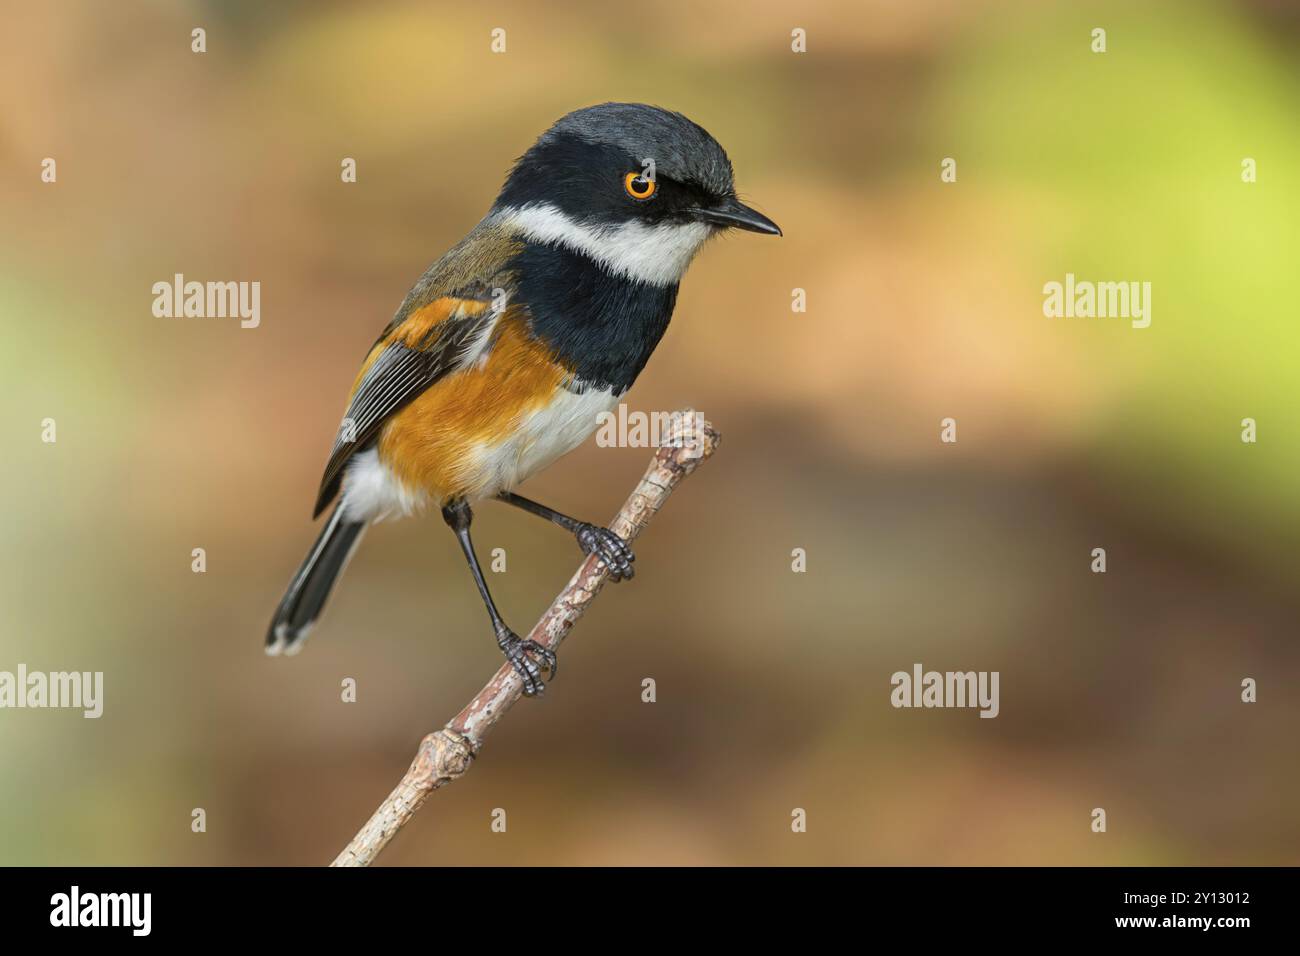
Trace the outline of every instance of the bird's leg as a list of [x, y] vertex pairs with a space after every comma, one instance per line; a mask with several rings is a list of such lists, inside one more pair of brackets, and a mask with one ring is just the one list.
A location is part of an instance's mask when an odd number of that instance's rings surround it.
[[503, 492], [497, 496], [499, 500], [546, 519], [573, 533], [584, 553], [597, 555], [607, 566], [612, 580], [617, 581], [633, 578], [635, 556], [626, 542], [609, 529], [571, 518], [537, 502], [509, 492]]
[[[459, 541], [491, 620], [498, 644], [509, 662], [522, 679], [524, 694], [534, 696], [543, 692], [545, 686], [541, 676], [542, 668], [546, 669], [553, 679], [557, 668], [556, 655], [552, 650], [534, 641], [522, 639], [505, 624], [493, 601], [471, 541], [469, 530], [473, 512], [464, 500], [450, 503], [442, 509], [444, 519]], [[534, 655], [540, 659], [540, 665], [529, 656]]]

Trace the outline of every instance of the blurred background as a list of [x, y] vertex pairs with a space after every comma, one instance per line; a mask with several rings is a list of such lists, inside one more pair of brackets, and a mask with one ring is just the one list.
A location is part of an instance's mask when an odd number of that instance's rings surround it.
[[[632, 410], [702, 409], [725, 436], [720, 454], [682, 488], [639, 543], [636, 581], [607, 590], [563, 646], [561, 673], [544, 701], [523, 701], [495, 732], [469, 776], [436, 794], [381, 860], [397, 864], [1223, 864], [1300, 862], [1296, 622], [1300, 606], [1300, 415], [1297, 242], [1300, 219], [1300, 17], [1293, 2], [909, 2], [564, 4], [4, 2], [0, 60], [0, 286], [4, 516], [0, 669], [104, 671], [106, 712], [0, 711], [0, 864], [325, 864], [401, 777], [421, 736], [456, 713], [501, 661], [455, 541], [436, 516], [373, 528], [301, 657], [268, 660], [261, 647], [268, 618], [312, 539], [312, 498], [357, 365], [415, 278], [485, 213], [509, 164], [560, 114], [604, 100], [646, 101], [686, 112], [731, 152], [742, 194], [785, 228], [783, 240], [741, 234], [708, 246], [685, 279], [671, 330], [627, 401]], [[474, 523], [479, 553], [506, 548], [509, 571], [490, 580], [507, 620], [526, 630], [577, 566], [571, 538], [514, 510], [486, 503]], [[607, 522], [642, 472], [650, 452], [588, 444], [522, 489], [563, 511]], [[919, 662], [928, 669], [1000, 671], [1001, 716], [890, 707], [890, 674]], [[1044, 318], [1042, 286], [1065, 277], [1152, 282], [1151, 328], [1120, 320]], [[261, 282], [261, 324], [153, 317], [151, 284], [186, 278]], [[939, 443], [943, 417], [958, 420], [958, 444]], [[1258, 680], [1259, 703], [1239, 702], [1244, 677]], [[1258, 444], [1241, 443], [1242, 418], [1258, 420]], [[1107, 809], [1108, 833], [1090, 832], [1092, 808]], [[1094, 547], [1107, 548], [1108, 573], [1090, 573]], [[489, 831], [494, 807], [508, 811], [508, 833]], [[357, 183], [339, 181], [344, 156], [357, 159]], [[957, 183], [940, 182], [942, 158], [957, 159]], [[1241, 182], [1242, 158], [1257, 159], [1258, 183]], [[1108, 53], [1090, 52], [1093, 28], [1106, 28]], [[807, 810], [808, 833], [791, 834], [794, 807]], [[57, 159], [57, 183], [40, 182], [43, 158]], [[791, 52], [791, 29], [807, 30], [807, 53]], [[57, 444], [40, 442], [44, 418], [57, 420]], [[191, 53], [193, 28], [207, 30], [207, 53]], [[641, 703], [643, 678], [657, 680], [657, 703]], [[489, 51], [495, 27], [506, 29], [507, 53]], [[806, 549], [807, 573], [791, 572], [792, 549]], [[793, 288], [806, 289], [807, 313], [791, 312]]]

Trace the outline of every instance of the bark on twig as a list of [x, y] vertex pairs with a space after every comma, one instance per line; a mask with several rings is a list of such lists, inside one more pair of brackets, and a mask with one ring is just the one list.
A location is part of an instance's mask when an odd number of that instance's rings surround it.
[[[400, 782], [331, 866], [369, 866], [435, 790], [459, 778], [468, 770], [490, 730], [522, 695], [521, 681], [507, 662], [449, 724], [422, 739], [414, 760]], [[678, 412], [673, 417], [669, 436], [662, 439], [650, 466], [609, 527], [629, 543], [642, 532], [679, 482], [715, 452], [720, 435], [696, 412]], [[606, 581], [607, 569], [595, 555], [588, 556], [527, 637], [554, 649], [560, 644]]]

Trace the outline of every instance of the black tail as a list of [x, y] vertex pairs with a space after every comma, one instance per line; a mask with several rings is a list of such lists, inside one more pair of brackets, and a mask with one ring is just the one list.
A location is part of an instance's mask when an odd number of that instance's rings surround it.
[[354, 551], [366, 526], [366, 522], [351, 522], [344, 519], [340, 503], [330, 515], [321, 534], [292, 581], [274, 616], [266, 637], [266, 652], [271, 655], [296, 653], [320, 614], [334, 585]]

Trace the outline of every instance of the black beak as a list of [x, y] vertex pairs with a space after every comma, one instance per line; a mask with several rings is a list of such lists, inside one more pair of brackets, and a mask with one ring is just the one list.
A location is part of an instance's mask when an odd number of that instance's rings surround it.
[[782, 236], [782, 231], [778, 225], [757, 211], [741, 203], [733, 197], [724, 200], [716, 205], [695, 210], [696, 216], [701, 220], [724, 228], [731, 227], [767, 234]]

